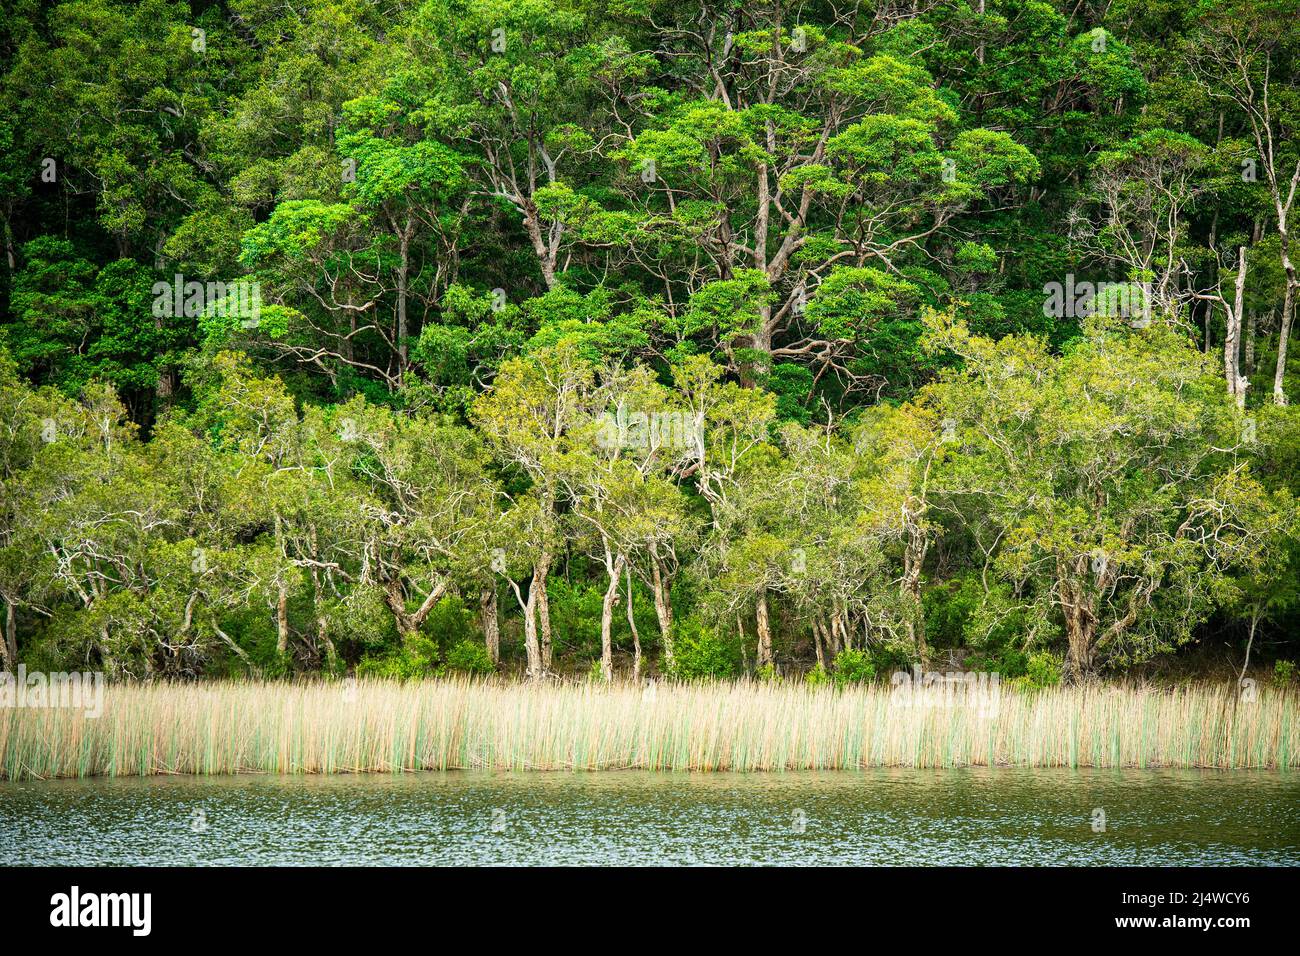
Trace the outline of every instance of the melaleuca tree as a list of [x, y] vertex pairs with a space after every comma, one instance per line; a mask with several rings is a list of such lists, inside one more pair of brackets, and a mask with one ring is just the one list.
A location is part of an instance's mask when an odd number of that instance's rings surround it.
[[1067, 639], [1066, 677], [1083, 680], [1103, 665], [1137, 662], [1186, 643], [1214, 605], [1233, 595], [1233, 576], [1259, 561], [1259, 545], [1291, 520], [1252, 475], [1248, 457], [1234, 452], [1243, 445], [1241, 419], [1219, 384], [1211, 362], [1165, 325], [1141, 330], [1090, 322], [1086, 336], [1059, 358], [1046, 350], [1041, 340], [1009, 338], [996, 342], [971, 335], [962, 323], [936, 318], [935, 342], [963, 356], [965, 369], [927, 390], [927, 400], [954, 422], [958, 442], [941, 479], [949, 494], [976, 495], [1001, 532], [994, 567], [1032, 598], [1037, 615], [1059, 626]]
[[485, 470], [486, 454], [480, 435], [432, 416], [414, 416], [356, 399], [336, 409], [337, 434], [326, 447], [342, 457], [345, 467], [370, 493], [359, 505], [365, 524], [359, 530], [362, 572], [357, 585], [378, 587], [403, 640], [413, 640], [437, 603], [471, 573], [482, 569], [486, 557], [482, 552], [486, 531], [498, 512], [496, 485]]
[[550, 667], [551, 647], [550, 617], [545, 584], [561, 543], [558, 525], [566, 463], [591, 445], [597, 418], [606, 406], [594, 365], [582, 355], [578, 342], [566, 339], [554, 346], [503, 363], [491, 388], [482, 394], [471, 410], [471, 419], [484, 436], [494, 455], [526, 481], [520, 490], [526, 519], [514, 527], [521, 543], [526, 542], [525, 561], [531, 571], [527, 600], [512, 577], [508, 578], [523, 611], [529, 674], [538, 677]]

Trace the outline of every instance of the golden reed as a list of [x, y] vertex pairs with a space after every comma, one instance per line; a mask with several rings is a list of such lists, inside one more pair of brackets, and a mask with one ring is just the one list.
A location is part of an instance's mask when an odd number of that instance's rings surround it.
[[17, 707], [0, 710], [0, 777], [13, 780], [102, 775], [383, 772], [456, 769], [769, 771], [883, 766], [932, 768], [960, 766], [1290, 768], [1300, 743], [1294, 695], [1262, 687], [1254, 700], [1240, 700], [1234, 686], [1201, 685], [1161, 689], [1104, 685], [1025, 692], [1003, 688], [995, 700], [900, 698], [898, 689], [880, 685], [835, 690], [792, 683], [636, 684], [538, 684], [452, 679], [400, 684], [377, 681], [115, 685], [105, 688], [102, 716], [90, 717], [82, 709]]

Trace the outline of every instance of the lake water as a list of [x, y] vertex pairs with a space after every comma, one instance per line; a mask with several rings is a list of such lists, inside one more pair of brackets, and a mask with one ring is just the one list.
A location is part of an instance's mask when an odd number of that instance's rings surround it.
[[639, 865], [963, 865], [1300, 865], [1300, 776], [1262, 772], [1039, 770], [1005, 769], [883, 770], [855, 772], [742, 774], [598, 773], [433, 773], [393, 776], [146, 778], [0, 783], [0, 865], [443, 865], [616, 864]]

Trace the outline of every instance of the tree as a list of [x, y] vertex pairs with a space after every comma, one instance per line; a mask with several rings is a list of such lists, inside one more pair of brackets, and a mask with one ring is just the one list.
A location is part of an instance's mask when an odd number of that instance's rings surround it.
[[1232, 585], [1232, 572], [1253, 566], [1261, 544], [1285, 525], [1285, 517], [1251, 473], [1249, 461], [1233, 451], [1242, 447], [1240, 417], [1216, 383], [1207, 360], [1171, 331], [1157, 325], [1140, 332], [1091, 322], [1084, 338], [1058, 359], [1033, 339], [993, 341], [971, 335], [962, 322], [935, 318], [935, 343], [961, 354], [967, 367], [926, 393], [957, 425], [960, 442], [945, 480], [950, 493], [979, 496], [1002, 535], [995, 566], [1018, 588], [1031, 594], [1039, 616], [1060, 622], [1067, 642], [1066, 677], [1077, 682], [1094, 674], [1099, 664], [1138, 661], [1182, 644]]
[[1286, 64], [1296, 62], [1297, 45], [1292, 25], [1300, 9], [1294, 0], [1279, 0], [1264, 4], [1243, 5], [1233, 2], [1209, 5], [1201, 16], [1202, 33], [1197, 38], [1190, 61], [1210, 95], [1234, 105], [1244, 115], [1256, 153], [1243, 166], [1253, 172], [1258, 162], [1273, 208], [1286, 282], [1273, 391], [1274, 404], [1285, 404], [1284, 379], [1288, 343], [1299, 282], [1290, 251], [1289, 217], [1300, 185], [1300, 157], [1293, 148], [1300, 109], [1292, 88], [1273, 86], [1279, 71], [1286, 78]]
[[556, 547], [556, 526], [566, 462], [594, 439], [594, 424], [605, 403], [592, 365], [582, 357], [575, 341], [568, 340], [528, 356], [503, 363], [492, 388], [476, 401], [470, 415], [496, 455], [528, 481], [528, 521], [517, 530], [528, 530], [532, 572], [527, 602], [514, 586], [524, 612], [529, 675], [537, 679], [550, 667], [551, 641], [549, 610], [545, 589]]

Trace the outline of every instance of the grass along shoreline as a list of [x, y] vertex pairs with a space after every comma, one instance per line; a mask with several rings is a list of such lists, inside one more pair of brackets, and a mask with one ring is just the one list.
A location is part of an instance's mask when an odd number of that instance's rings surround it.
[[13, 708], [0, 713], [0, 779], [179, 774], [393, 772], [448, 769], [769, 771], [887, 766], [931, 768], [969, 766], [1287, 769], [1294, 766], [1300, 738], [1295, 694], [1263, 687], [1254, 701], [1240, 701], [1233, 685], [1192, 685], [1170, 688], [1099, 685], [1031, 691], [1004, 689], [991, 701], [947, 697], [903, 698], [887, 684], [815, 689], [792, 683], [657, 684], [531, 684], [448, 678], [402, 684], [381, 681], [114, 685], [104, 688], [103, 714], [95, 719], [74, 708]]

